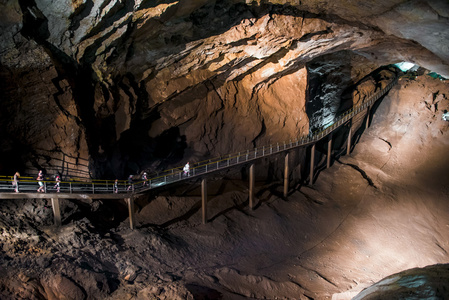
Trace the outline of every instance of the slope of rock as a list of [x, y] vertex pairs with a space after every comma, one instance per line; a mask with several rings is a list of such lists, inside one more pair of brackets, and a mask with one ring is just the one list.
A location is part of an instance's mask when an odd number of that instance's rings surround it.
[[[371, 127], [364, 132], [351, 155], [339, 157], [330, 169], [320, 171], [314, 186], [302, 186], [292, 191], [286, 199], [282, 198], [282, 183], [258, 181], [257, 204], [254, 210], [248, 210], [247, 182], [234, 179], [234, 174], [209, 180], [208, 224], [201, 225], [200, 193], [198, 183], [180, 187], [153, 197], [137, 199], [137, 230], [128, 230], [128, 220], [117, 212], [125, 209], [124, 204], [111, 202], [100, 204], [62, 201], [63, 225], [58, 231], [51, 227], [51, 212], [42, 200], [3, 201], [1, 217], [2, 227], [0, 295], [4, 299], [58, 299], [70, 296], [75, 299], [148, 299], [243, 299], [247, 298], [316, 299], [350, 299], [365, 288], [387, 276], [409, 269], [448, 263], [449, 217], [446, 207], [449, 197], [447, 165], [448, 133], [449, 123], [441, 120], [442, 110], [449, 108], [448, 83], [420, 75], [417, 80], [401, 79], [397, 85], [374, 111]], [[264, 166], [259, 163], [256, 167], [260, 171]]]

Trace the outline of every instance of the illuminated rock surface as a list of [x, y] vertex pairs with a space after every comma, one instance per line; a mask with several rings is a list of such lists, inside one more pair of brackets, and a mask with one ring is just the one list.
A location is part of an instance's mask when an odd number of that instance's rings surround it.
[[[427, 69], [448, 77], [448, 3], [444, 1], [377, 1], [368, 5], [362, 1], [345, 2], [331, 1], [253, 1], [249, 4], [242, 1], [166, 1], [160, 4], [149, 1], [38, 1], [8, 1], [1, 4], [0, 39], [2, 111], [0, 116], [2, 157], [0, 169], [7, 173], [13, 172], [18, 168], [30, 174], [40, 167], [49, 174], [57, 172], [82, 176], [121, 178], [146, 170], [155, 171], [179, 164], [181, 160], [194, 160], [283, 141], [288, 137], [308, 133], [310, 119], [313, 129], [322, 126], [332, 117], [334, 107], [329, 101], [337, 99], [342, 91], [380, 66], [409, 60]], [[306, 112], [306, 104], [314, 101], [307, 92], [313, 90], [313, 96], [329, 98], [324, 111]], [[332, 81], [340, 87], [326, 89], [326, 81]]]
[[[448, 84], [428, 76], [419, 76], [417, 80], [401, 79], [375, 111], [371, 126], [361, 137], [351, 156], [341, 156], [331, 168], [320, 172], [314, 185], [291, 191], [287, 199], [281, 199], [282, 183], [278, 181], [267, 182], [259, 176], [255, 211], [248, 210], [247, 183], [238, 179], [236, 171], [209, 179], [209, 224], [201, 225], [200, 193], [198, 184], [180, 187], [147, 199], [137, 199], [137, 230], [129, 230], [126, 208], [122, 202], [95, 202], [88, 205], [78, 202], [62, 201], [63, 227], [56, 231], [51, 227], [52, 214], [43, 201], [2, 200], [2, 235], [1, 242], [2, 256], [0, 286], [2, 299], [41, 297], [51, 299], [72, 295], [77, 298], [132, 299], [243, 299], [247, 298], [330, 299], [350, 299], [366, 288], [385, 277], [408, 269], [438, 264], [447, 264], [449, 239], [447, 201], [449, 196], [448, 181], [448, 122], [441, 120], [441, 110], [449, 109]], [[440, 282], [434, 277], [421, 287], [444, 286], [438, 292], [447, 298], [447, 281], [442, 273]], [[264, 165], [257, 164], [257, 174], [264, 174]]]
[[[179, 164], [286, 140], [318, 128], [386, 82], [380, 80], [386, 73], [364, 78], [381, 66], [408, 60], [448, 78], [448, 1], [351, 1], [287, 1], [271, 1], [277, 4], [209, 1], [50, 1], [30, 1], [8, 1], [0, 4], [0, 155], [0, 170], [10, 175], [17, 169], [30, 174], [43, 167], [49, 175], [59, 172], [84, 177], [122, 177], [145, 170], [155, 171]], [[371, 127], [362, 134], [351, 156], [341, 156], [329, 170], [320, 169], [314, 186], [298, 185], [299, 167], [291, 169], [296, 187], [286, 199], [282, 199], [282, 157], [257, 164], [258, 184], [256, 210], [248, 210], [246, 182], [239, 169], [210, 178], [209, 224], [201, 225], [199, 184], [176, 187], [167, 192], [136, 200], [138, 229], [129, 231], [126, 207], [118, 201], [87, 203], [62, 201], [63, 226], [59, 231], [51, 227], [52, 213], [43, 201], [1, 201], [1, 237], [0, 294], [2, 299], [86, 299], [242, 299], [247, 298], [348, 299], [387, 276], [412, 268], [448, 263], [448, 123], [440, 119], [443, 111], [448, 108], [448, 82], [430, 78], [422, 68], [416, 81], [404, 78], [375, 109]], [[303, 175], [308, 160], [305, 149], [291, 155], [291, 163], [302, 164]], [[317, 162], [322, 166], [326, 151], [324, 143], [317, 146]], [[335, 151], [344, 153], [345, 140], [336, 136]]]

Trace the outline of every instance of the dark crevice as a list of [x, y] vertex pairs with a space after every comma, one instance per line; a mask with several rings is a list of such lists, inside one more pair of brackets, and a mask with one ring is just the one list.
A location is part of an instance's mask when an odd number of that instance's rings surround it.
[[389, 145], [389, 150], [393, 149], [392, 148], [392, 146], [390, 142], [382, 138], [378, 138], [383, 141]]
[[346, 165], [351, 167], [355, 170], [359, 172], [366, 181], [367, 179], [368, 184], [373, 187], [377, 189], [377, 187], [372, 180], [366, 173], [366, 172], [356, 165], [349, 163], [344, 163], [337, 159], [336, 161], [340, 163], [341, 164]]

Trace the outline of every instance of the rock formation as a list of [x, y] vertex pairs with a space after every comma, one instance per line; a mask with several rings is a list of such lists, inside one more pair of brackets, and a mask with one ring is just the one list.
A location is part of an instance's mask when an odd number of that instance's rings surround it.
[[[322, 0], [266, 0], [92, 1], [8, 0], [0, 3], [0, 174], [33, 173], [38, 169], [75, 177], [120, 178], [146, 170], [157, 171], [175, 165], [278, 142], [322, 128], [338, 114], [363, 101], [368, 94], [383, 86], [391, 74], [385, 66], [407, 60], [421, 66], [421, 75], [430, 70], [449, 78], [449, 2], [440, 0], [346, 1]], [[447, 200], [449, 196], [447, 168], [447, 122], [441, 120], [441, 111], [449, 108], [447, 83], [424, 75], [414, 80], [403, 78], [381, 105], [373, 109], [375, 120], [371, 130], [361, 137], [353, 156], [337, 158], [332, 169], [321, 171], [315, 186], [293, 189], [287, 200], [279, 197], [281, 187], [276, 181], [258, 182], [257, 209], [248, 212], [246, 187], [230, 172], [228, 179], [211, 184], [210, 223], [202, 227], [198, 191], [193, 187], [178, 189], [174, 194], [136, 199], [137, 230], [129, 230], [123, 202], [61, 201], [63, 226], [58, 230], [51, 226], [52, 213], [46, 200], [2, 200], [0, 218], [0, 298], [5, 299], [202, 299], [287, 298], [348, 299], [382, 278], [407, 269], [448, 262]], [[257, 174], [276, 173], [276, 162], [260, 167]], [[335, 151], [345, 142], [336, 138]], [[296, 163], [304, 162], [300, 152]]]
[[[105, 201], [87, 202], [61, 199], [62, 228], [52, 227], [52, 212], [44, 199], [1, 200], [0, 225], [0, 299], [171, 299], [323, 299], [348, 300], [360, 293], [357, 299], [399, 298], [405, 293], [431, 298], [445, 299], [449, 297], [447, 286], [449, 253], [449, 239], [447, 202], [449, 198], [448, 147], [449, 123], [441, 119], [441, 111], [449, 109], [449, 88], [446, 82], [423, 75], [414, 80], [403, 77], [373, 111], [374, 116], [370, 128], [365, 130], [350, 155], [339, 156], [337, 147], [332, 168], [321, 171], [314, 185], [292, 188], [287, 198], [282, 197], [282, 182], [261, 180], [257, 182], [257, 203], [254, 210], [248, 209], [247, 182], [217, 175], [208, 177], [210, 199], [208, 205], [209, 223], [203, 225], [201, 219], [199, 183], [193, 183], [136, 199], [136, 230], [130, 230], [124, 202]], [[358, 90], [367, 92], [372, 86], [365, 82]], [[257, 173], [261, 173], [265, 166], [259, 161], [256, 165]], [[401, 283], [401, 289], [387, 283]], [[387, 289], [388, 296], [378, 294]]]
[[[448, 77], [448, 4], [444, 1], [379, 1], [375, 3], [332, 1], [169, 1], [82, 1], [12, 0], [0, 4], [1, 18], [0, 48], [2, 109], [0, 113], [1, 162], [0, 169], [7, 174], [17, 169], [30, 173], [41, 167], [50, 175], [56, 172], [79, 177], [121, 177], [144, 170], [154, 171], [178, 164], [187, 159], [192, 161], [282, 141], [326, 124], [337, 110], [341, 93], [378, 67], [406, 60]], [[325, 93], [329, 98], [325, 106], [313, 104]], [[323, 84], [331, 80], [337, 88], [330, 94]], [[320, 107], [316, 112], [306, 107]]]

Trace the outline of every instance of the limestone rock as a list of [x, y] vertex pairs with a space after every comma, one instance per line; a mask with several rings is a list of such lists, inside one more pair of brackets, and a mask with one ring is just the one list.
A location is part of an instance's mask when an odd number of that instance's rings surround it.
[[[278, 142], [302, 135], [326, 125], [338, 112], [340, 94], [380, 66], [407, 60], [445, 76], [449, 75], [447, 3], [443, 1], [379, 1], [367, 4], [363, 1], [261, 1], [169, 1], [153, 5], [146, 1], [97, 1], [90, 3], [83, 1], [47, 1], [24, 2], [13, 0], [1, 4], [0, 58], [2, 67], [0, 71], [2, 107], [0, 114], [2, 157], [0, 168], [5, 173], [13, 173], [18, 169], [31, 174], [41, 167], [49, 176], [58, 173], [68, 177], [123, 177], [130, 173], [160, 170], [186, 160], [192, 161]], [[364, 98], [367, 90], [363, 88], [353, 93], [354, 103]]]

